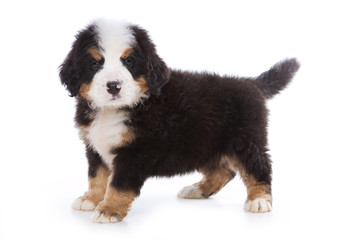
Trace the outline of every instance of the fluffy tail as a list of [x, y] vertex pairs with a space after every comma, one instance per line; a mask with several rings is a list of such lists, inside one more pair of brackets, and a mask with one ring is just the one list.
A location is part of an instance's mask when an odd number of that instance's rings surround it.
[[259, 89], [263, 92], [264, 96], [268, 99], [272, 98], [273, 96], [277, 94], [286, 87], [300, 67], [299, 62], [294, 58], [290, 59], [286, 59], [276, 64], [269, 70], [265, 72], [260, 75], [255, 79], [255, 83]]

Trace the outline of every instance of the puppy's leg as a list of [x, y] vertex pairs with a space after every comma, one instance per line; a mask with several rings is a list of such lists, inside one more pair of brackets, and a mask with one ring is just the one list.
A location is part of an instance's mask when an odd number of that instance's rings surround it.
[[134, 152], [119, 154], [114, 160], [114, 169], [109, 179], [104, 199], [97, 207], [93, 216], [92, 217], [92, 221], [98, 223], [113, 223], [121, 221], [127, 214], [130, 209], [132, 203], [136, 197], [140, 194], [140, 190], [146, 179], [145, 171], [141, 168], [141, 164], [136, 164], [136, 160], [140, 157]]
[[257, 213], [261, 213], [271, 211], [272, 207], [271, 185], [261, 182], [257, 181], [252, 174], [248, 174], [245, 170], [241, 171], [240, 172], [242, 177], [245, 185], [246, 185], [247, 189], [247, 199], [245, 203], [245, 209], [250, 212]]
[[261, 213], [271, 211], [272, 207], [271, 182], [271, 165], [269, 157], [267, 153], [261, 153], [261, 151], [256, 151], [259, 149], [252, 149], [254, 150], [247, 158], [244, 162], [239, 165], [240, 174], [247, 189], [247, 199], [245, 203], [245, 209], [250, 212], [257, 213]]
[[198, 183], [196, 183], [190, 186], [184, 187], [178, 194], [178, 198], [193, 199], [200, 199], [207, 198], [214, 194], [218, 192], [237, 174], [227, 167], [223, 166], [213, 170], [206, 170], [202, 171], [204, 176], [202, 180]]
[[90, 211], [95, 209], [96, 207], [104, 198], [105, 193], [109, 175], [111, 174], [107, 167], [103, 164], [101, 159], [99, 155], [95, 151], [88, 147], [87, 150], [87, 156], [89, 164], [89, 171], [88, 176], [89, 186], [88, 190], [84, 195], [80, 197], [75, 200], [72, 206], [73, 209], [77, 210]]

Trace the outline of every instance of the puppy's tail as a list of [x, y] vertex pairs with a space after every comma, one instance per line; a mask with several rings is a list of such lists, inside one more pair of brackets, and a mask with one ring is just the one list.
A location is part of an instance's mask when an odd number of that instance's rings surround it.
[[263, 73], [256, 78], [255, 79], [255, 83], [259, 89], [263, 92], [264, 96], [268, 99], [272, 98], [273, 96], [277, 94], [286, 87], [300, 67], [300, 63], [294, 58], [290, 59], [286, 59], [276, 64], [269, 70]]

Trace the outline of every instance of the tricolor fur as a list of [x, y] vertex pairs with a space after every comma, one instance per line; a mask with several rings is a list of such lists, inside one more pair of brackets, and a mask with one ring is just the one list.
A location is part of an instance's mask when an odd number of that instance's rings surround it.
[[86, 147], [86, 153], [89, 164], [89, 191], [74, 202], [73, 208], [81, 210], [96, 210], [92, 221], [99, 222], [120, 222], [127, 214], [133, 200], [140, 194], [140, 190], [147, 178], [158, 176], [171, 176], [197, 171], [205, 175], [202, 181], [180, 191], [178, 196], [184, 198], [206, 198], [216, 193], [239, 172], [249, 192], [245, 208], [252, 212], [266, 212], [271, 210], [271, 163], [267, 150], [267, 118], [268, 112], [265, 105], [266, 99], [270, 98], [286, 86], [299, 68], [298, 62], [294, 59], [289, 59], [277, 64], [268, 71], [255, 78], [223, 77], [216, 74], [187, 72], [170, 69], [158, 55], [146, 31], [138, 26], [126, 23], [103, 20], [97, 20], [79, 32], [71, 50], [60, 68], [60, 78], [72, 97], [76, 97], [77, 105], [75, 121]]

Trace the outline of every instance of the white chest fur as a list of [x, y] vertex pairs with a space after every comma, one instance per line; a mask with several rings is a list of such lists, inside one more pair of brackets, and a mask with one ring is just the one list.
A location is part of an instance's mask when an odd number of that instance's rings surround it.
[[120, 112], [116, 110], [110, 110], [101, 110], [97, 113], [95, 118], [90, 127], [89, 132], [87, 138], [93, 148], [99, 153], [103, 160], [106, 165], [111, 169], [113, 160], [115, 155], [110, 152], [115, 147], [121, 145], [122, 141], [122, 135], [127, 132], [127, 128], [123, 121], [128, 119], [124, 112]]

